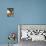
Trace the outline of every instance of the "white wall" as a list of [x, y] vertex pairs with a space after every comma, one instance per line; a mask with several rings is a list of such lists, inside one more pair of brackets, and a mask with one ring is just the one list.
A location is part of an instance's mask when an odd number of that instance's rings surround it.
[[46, 30], [46, 25], [21, 25], [21, 29], [25, 29], [23, 30], [27, 29], [31, 30], [30, 29], [34, 30], [37, 29]]

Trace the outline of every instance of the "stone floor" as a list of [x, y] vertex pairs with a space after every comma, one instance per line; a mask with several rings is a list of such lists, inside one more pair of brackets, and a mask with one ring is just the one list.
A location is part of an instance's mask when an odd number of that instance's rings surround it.
[[33, 41], [33, 42], [30, 40], [26, 41], [22, 40], [21, 39], [20, 46], [46, 46], [46, 41]]
[[[32, 42], [31, 40], [25, 41], [26, 40], [21, 40], [19, 44], [15, 44], [14, 46], [46, 46], [46, 41], [34, 41]], [[9, 46], [6, 44], [0, 44], [0, 46]], [[10, 44], [10, 46], [11, 46], [11, 45]]]

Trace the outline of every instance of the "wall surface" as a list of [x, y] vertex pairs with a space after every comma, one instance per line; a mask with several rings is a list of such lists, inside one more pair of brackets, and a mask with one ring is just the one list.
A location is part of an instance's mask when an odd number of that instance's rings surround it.
[[[17, 33], [18, 32], [17, 28], [17, 24], [46, 24], [46, 0], [0, 0], [0, 44], [7, 44], [8, 43], [8, 39], [7, 39], [9, 32], [16, 32]], [[8, 7], [14, 8], [14, 13], [16, 14], [12, 17], [7, 17], [6, 11], [7, 13], [7, 8], [10, 8]], [[17, 43], [17, 38], [16, 41]]]
[[46, 25], [22, 25], [20, 26], [21, 30], [28, 30], [26, 29], [31, 30], [37, 30], [35, 29], [39, 30], [43, 30], [44, 31], [45, 30], [46, 32]]

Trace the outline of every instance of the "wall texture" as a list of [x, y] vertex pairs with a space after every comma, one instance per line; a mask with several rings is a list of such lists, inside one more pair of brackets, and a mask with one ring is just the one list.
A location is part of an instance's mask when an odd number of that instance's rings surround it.
[[[17, 33], [18, 32], [17, 28], [17, 24], [46, 24], [46, 0], [0, 0], [0, 44], [4, 43], [2, 44], [8, 43], [8, 41], [7, 37], [10, 31], [11, 32], [16, 32]], [[14, 8], [15, 15], [12, 17], [7, 17], [6, 10], [7, 12], [7, 8], [9, 8], [10, 7]], [[16, 41], [17, 43], [17, 40]]]
[[21, 30], [28, 30], [26, 29], [31, 30], [38, 30], [36, 29], [40, 30], [44, 30], [43, 31], [45, 30], [46, 32], [46, 25], [21, 25]]

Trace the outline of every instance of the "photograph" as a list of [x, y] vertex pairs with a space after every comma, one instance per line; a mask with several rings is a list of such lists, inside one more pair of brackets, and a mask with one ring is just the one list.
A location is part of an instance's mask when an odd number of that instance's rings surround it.
[[7, 8], [7, 16], [13, 16], [14, 14], [14, 8]]
[[[18, 38], [20, 39], [19, 43], [20, 41], [20, 46], [21, 46], [22, 43], [22, 46], [29, 44], [27, 45], [31, 45], [32, 41], [33, 43], [36, 42], [38, 43], [39, 41], [39, 43], [44, 42], [46, 42], [46, 25], [42, 24], [44, 25], [40, 24], [42, 25], [38, 24], [19, 24], [18, 26], [18, 30], [19, 32], [17, 33], [21, 33], [17, 36], [21, 36]], [[27, 44], [26, 44], [26, 43], [27, 43]]]

